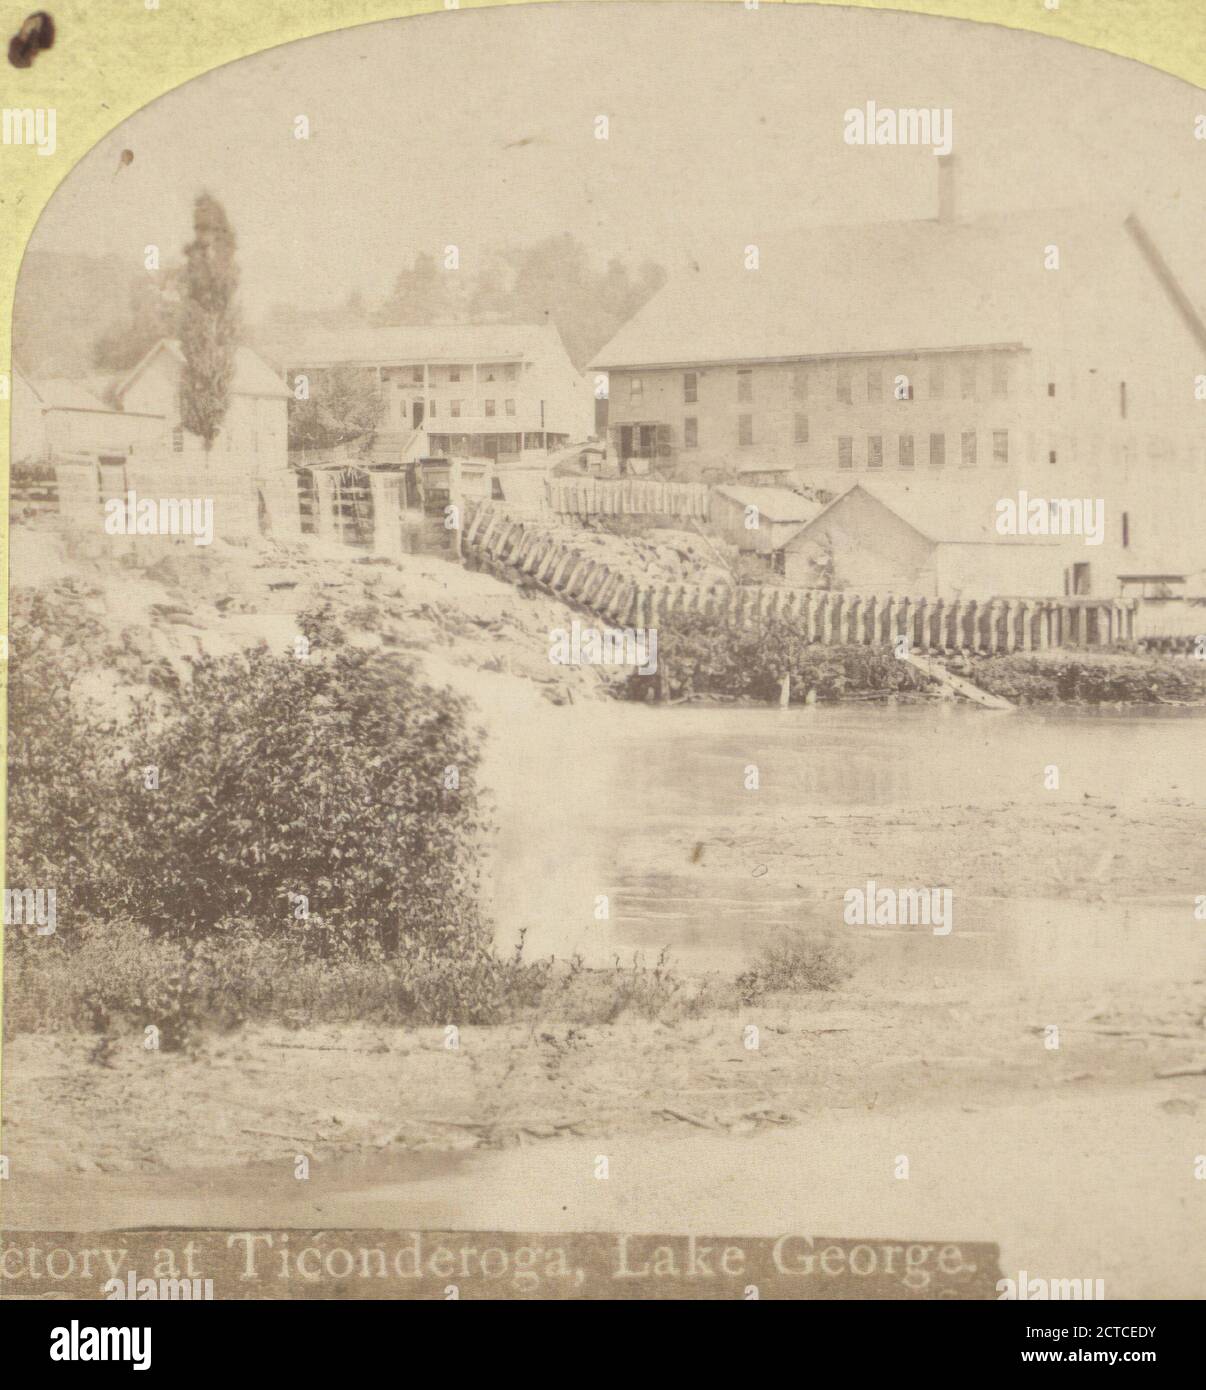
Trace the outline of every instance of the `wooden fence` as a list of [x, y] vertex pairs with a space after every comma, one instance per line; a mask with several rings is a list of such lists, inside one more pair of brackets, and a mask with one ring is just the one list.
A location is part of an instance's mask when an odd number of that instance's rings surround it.
[[966, 651], [988, 653], [1099, 646], [1135, 639], [1136, 601], [1099, 598], [995, 598], [947, 600], [928, 597], [855, 594], [829, 590], [656, 581], [604, 562], [529, 519], [518, 519], [488, 502], [475, 508], [466, 526], [465, 550], [486, 568], [510, 578], [522, 578], [618, 627], [653, 627], [687, 616], [701, 616], [720, 625], [755, 626], [776, 620], [794, 623], [809, 640], [826, 644], [889, 644], [903, 635], [913, 650], [940, 652]]
[[588, 478], [562, 478], [549, 481], [549, 506], [553, 512], [564, 515], [583, 516], [605, 515], [618, 516], [658, 516], [675, 519], [707, 519], [709, 514], [710, 488], [705, 484], [663, 482], [659, 480], [627, 479], [604, 480]]

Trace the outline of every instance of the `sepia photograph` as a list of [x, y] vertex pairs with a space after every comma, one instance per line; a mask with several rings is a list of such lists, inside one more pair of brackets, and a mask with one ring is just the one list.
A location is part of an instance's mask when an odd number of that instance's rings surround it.
[[[66, 31], [35, 15], [13, 42], [3, 95], [4, 160], [62, 166], [20, 262], [12, 309], [9, 485], [0, 1294], [6, 1301], [743, 1300], [1069, 1304], [1088, 1361], [1155, 1360], [1144, 1333], [1092, 1304], [1206, 1296], [1206, 95], [1155, 66], [1043, 33], [935, 15], [811, 4], [598, 2], [456, 8], [335, 30], [222, 62], [123, 118], [73, 166], [61, 159], [66, 114], [26, 105], [19, 78], [68, 61]], [[67, 1321], [51, 1338], [50, 1361], [140, 1358]], [[1034, 1325], [1018, 1343], [1041, 1361], [1059, 1336]]]

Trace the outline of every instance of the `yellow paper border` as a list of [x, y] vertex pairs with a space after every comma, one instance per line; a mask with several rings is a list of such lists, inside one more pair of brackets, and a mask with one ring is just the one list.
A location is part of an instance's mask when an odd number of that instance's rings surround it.
[[[0, 372], [11, 379], [13, 294], [21, 261], [40, 214], [63, 178], [103, 137], [152, 100], [215, 67], [297, 39], [382, 20], [447, 11], [447, 23], [457, 23], [457, 10], [512, 4], [517, 0], [466, 0], [465, 4], [426, 0], [264, 0], [251, 7], [242, 0], [153, 0], [93, 0], [38, 0], [54, 17], [57, 33], [54, 48], [38, 55], [30, 69], [15, 69], [1, 56], [0, 106], [57, 109], [57, 153], [44, 159], [33, 148], [0, 146]], [[1063, 39], [1139, 61], [1206, 88], [1206, 25], [1201, 0], [933, 0], [927, 4], [873, 0], [847, 0], [847, 8], [881, 9], [990, 23]], [[7, 633], [10, 401], [0, 399], [0, 605]], [[36, 3], [4, 4], [4, 45]], [[0, 666], [0, 738], [7, 747], [6, 667]], [[6, 800], [0, 800], [0, 884], [3, 880]], [[827, 0], [726, 0], [730, 3], [821, 4]], [[2, 932], [0, 928], [0, 990], [3, 984]], [[0, 771], [0, 797], [6, 780], [6, 759]], [[535, 3], [570, 3], [566, 0], [529, 0]]]

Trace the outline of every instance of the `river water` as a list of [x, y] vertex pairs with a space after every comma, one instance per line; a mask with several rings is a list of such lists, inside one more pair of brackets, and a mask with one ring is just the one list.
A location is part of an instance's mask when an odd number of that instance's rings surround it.
[[[853, 928], [885, 971], [1015, 967], [1146, 973], [1200, 965], [1206, 923], [1195, 923], [1183, 885], [1169, 888], [1172, 866], [1160, 864], [1101, 895], [1052, 887], [1042, 845], [1023, 863], [1018, 836], [1055, 799], [1067, 810], [1051, 854], [1084, 851], [1108, 868], [1113, 849], [1084, 832], [1118, 823], [1119, 848], [1127, 821], [1149, 809], [1201, 823], [1206, 766], [1203, 712], [1178, 709], [990, 712], [961, 705], [852, 705], [780, 708], [606, 706], [558, 726], [556, 710], [541, 731], [539, 754], [516, 762], [497, 905], [503, 943], [524, 925], [530, 955], [580, 953], [590, 963], [655, 959], [663, 947], [685, 969], [733, 969], [747, 962], [754, 943], [781, 927], [843, 925], [842, 896], [826, 861], [808, 862], [812, 844], [842, 849], [838, 886], [948, 884], [956, 894], [956, 929], [946, 940], [924, 930]], [[942, 852], [930, 879], [908, 873], [916, 847], [932, 841]], [[1077, 824], [1080, 807], [1106, 808], [1088, 828]], [[1142, 944], [1159, 933], [1157, 956]], [[1059, 788], [1047, 786], [1054, 766]]]

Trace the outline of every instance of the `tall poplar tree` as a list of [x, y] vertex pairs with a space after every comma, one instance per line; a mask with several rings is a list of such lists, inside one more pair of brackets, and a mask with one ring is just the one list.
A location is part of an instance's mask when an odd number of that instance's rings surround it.
[[227, 413], [239, 333], [239, 317], [236, 301], [239, 273], [235, 260], [236, 240], [222, 204], [205, 191], [196, 198], [194, 210], [194, 238], [184, 250], [186, 260], [180, 334], [184, 363], [181, 384], [181, 417], [184, 428], [201, 437], [208, 453]]

